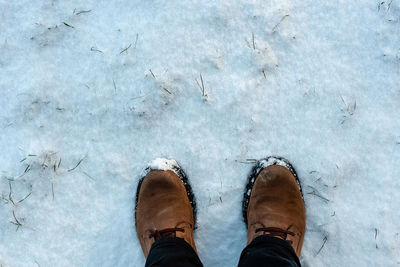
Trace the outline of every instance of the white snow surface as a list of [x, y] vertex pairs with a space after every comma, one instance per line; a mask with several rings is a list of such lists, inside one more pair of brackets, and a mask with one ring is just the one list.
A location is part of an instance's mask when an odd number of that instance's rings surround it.
[[287, 158], [297, 171], [303, 187], [307, 214], [307, 230], [301, 258], [302, 266], [399, 266], [400, 262], [400, 178], [400, 1], [313, 1], [309, 0], [235, 1], [148, 1], [122, 0], [116, 1], [0, 0], [0, 224], [0, 265], [6, 266], [144, 266], [145, 261], [136, 236], [134, 221], [134, 202], [136, 186], [146, 163], [158, 157], [175, 158], [187, 175], [197, 198], [198, 222], [195, 239], [199, 254], [205, 266], [235, 266], [246, 243], [246, 230], [241, 213], [241, 203], [246, 180], [255, 160], [274, 155]]

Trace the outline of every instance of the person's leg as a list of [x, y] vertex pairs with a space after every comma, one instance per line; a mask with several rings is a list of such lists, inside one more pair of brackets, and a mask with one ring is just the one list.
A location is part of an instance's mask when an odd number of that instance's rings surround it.
[[156, 241], [152, 246], [149, 254], [146, 261], [146, 266], [180, 267], [198, 267], [203, 266], [198, 256], [194, 250], [184, 239], [178, 238], [163, 237]]
[[297, 267], [301, 266], [298, 258], [292, 247], [285, 241], [278, 238], [267, 236], [259, 236], [254, 239], [243, 251], [241, 255], [238, 267], [261, 266], [269, 266], [292, 267]]
[[250, 176], [244, 195], [243, 206], [243, 213], [244, 219], [248, 227], [248, 245], [242, 252], [239, 263], [239, 267], [252, 266], [300, 266], [299, 259], [304, 238], [305, 228], [305, 208], [300, 185], [297, 175], [294, 169], [287, 160], [280, 158], [270, 157], [258, 162]]
[[175, 161], [163, 159], [159, 159], [150, 166], [159, 166], [159, 170], [151, 169], [145, 177], [140, 181], [137, 189], [135, 217], [137, 234], [146, 260], [146, 266], [202, 266], [197, 254], [193, 236], [193, 231], [195, 227], [195, 207], [194, 196], [186, 177]]

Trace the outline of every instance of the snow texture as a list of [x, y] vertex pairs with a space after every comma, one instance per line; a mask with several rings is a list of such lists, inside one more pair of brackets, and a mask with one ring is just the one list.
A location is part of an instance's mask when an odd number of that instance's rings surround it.
[[137, 239], [134, 222], [135, 190], [146, 163], [158, 157], [176, 159], [187, 175], [197, 199], [198, 218], [195, 239], [199, 254], [205, 266], [235, 266], [246, 243], [246, 227], [241, 215], [241, 203], [247, 178], [255, 162], [270, 155], [286, 157], [295, 167], [303, 188], [307, 215], [307, 226], [301, 260], [303, 266], [396, 266], [400, 265], [400, 202], [398, 198], [400, 187], [400, 1], [313, 1], [309, 0], [235, 1], [162, 1], [158, 0], [82, 1], [73, 0], [13, 1], [0, 0], [0, 221], [0, 266], [144, 266], [145, 261]]

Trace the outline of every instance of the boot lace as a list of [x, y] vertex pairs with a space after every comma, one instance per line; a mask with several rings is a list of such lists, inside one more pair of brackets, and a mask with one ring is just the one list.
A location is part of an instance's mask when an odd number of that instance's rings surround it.
[[166, 228], [168, 229], [158, 230], [152, 231], [149, 236], [149, 238], [153, 238], [156, 240], [162, 237], [176, 237], [176, 233], [177, 231], [181, 232], [185, 232], [186, 231], [182, 228]]
[[275, 237], [281, 237], [291, 245], [293, 244], [293, 241], [289, 240], [287, 240], [287, 236], [289, 235], [291, 236], [295, 236], [295, 233], [290, 231], [279, 228], [273, 227], [269, 227], [265, 228], [260, 228], [256, 229], [256, 233], [260, 232], [264, 232], [264, 235]]

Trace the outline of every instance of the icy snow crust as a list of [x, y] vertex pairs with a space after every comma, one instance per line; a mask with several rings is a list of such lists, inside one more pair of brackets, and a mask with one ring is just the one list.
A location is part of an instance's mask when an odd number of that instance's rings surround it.
[[136, 188], [146, 163], [158, 157], [176, 159], [189, 178], [197, 203], [197, 227], [195, 238], [199, 254], [205, 266], [235, 266], [246, 243], [246, 227], [242, 217], [242, 201], [247, 179], [257, 161], [271, 155], [281, 156], [289, 160], [297, 171], [303, 190], [307, 216], [307, 226], [301, 260], [303, 266], [397, 266], [400, 262], [400, 202], [398, 198], [400, 190], [400, 1], [313, 1], [309, 0], [235, 1], [135, 1], [20, 0], [0, 2], [0, 266], [144, 266], [145, 261], [136, 235], [134, 213]]

